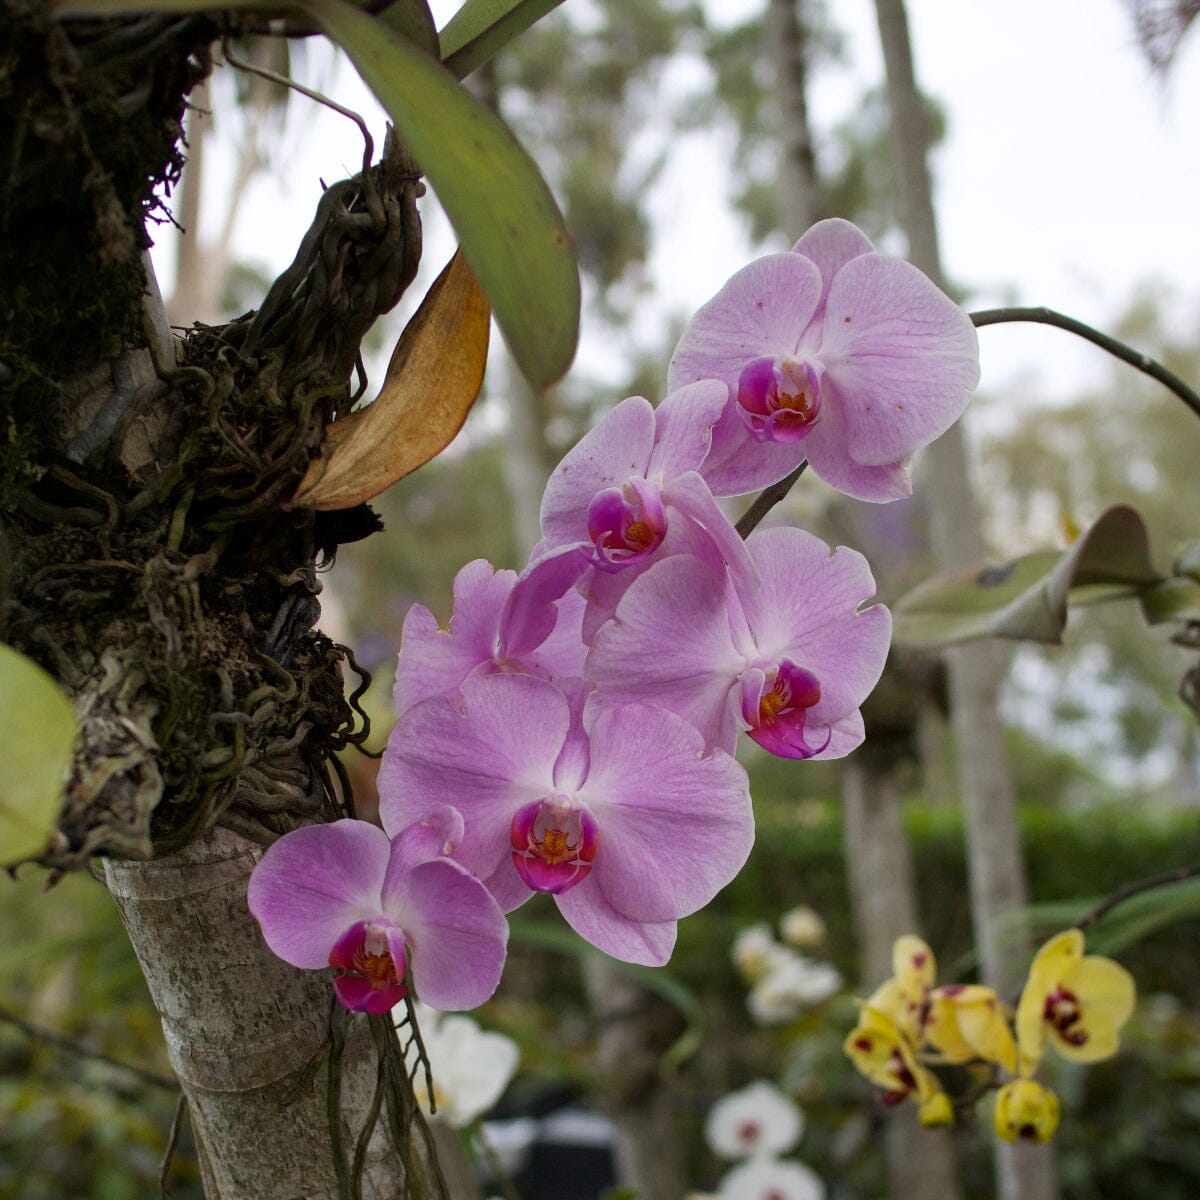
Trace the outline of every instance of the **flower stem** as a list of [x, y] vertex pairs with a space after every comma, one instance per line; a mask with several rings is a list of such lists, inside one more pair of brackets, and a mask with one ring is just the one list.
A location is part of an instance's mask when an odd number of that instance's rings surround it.
[[998, 324], [1022, 322], [1047, 324], [1066, 330], [1091, 342], [1159, 382], [1183, 400], [1196, 415], [1200, 417], [1200, 396], [1177, 376], [1155, 360], [1133, 349], [1120, 341], [1068, 316], [1043, 306], [1033, 307], [1010, 307], [977, 311], [969, 314], [976, 327]]
[[1084, 930], [1097, 924], [1116, 907], [1136, 895], [1200, 876], [1200, 864], [1190, 864], [1167, 872], [1124, 884], [1075, 923], [1076, 928]]
[[806, 460], [787, 476], [762, 491], [736, 525], [737, 532], [744, 540], [754, 529], [774, 506], [784, 498], [801, 475], [808, 465]]

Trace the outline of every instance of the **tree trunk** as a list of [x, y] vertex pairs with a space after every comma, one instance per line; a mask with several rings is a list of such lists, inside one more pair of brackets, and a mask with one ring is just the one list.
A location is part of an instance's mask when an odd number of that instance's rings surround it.
[[780, 109], [782, 138], [778, 186], [780, 218], [785, 234], [796, 239], [820, 217], [815, 158], [807, 107], [806, 31], [797, 12], [798, 0], [769, 0], [765, 26], [769, 54], [773, 62], [776, 85], [775, 95]]
[[[377, 1051], [365, 1017], [339, 1011], [325, 973], [293, 970], [268, 951], [246, 904], [246, 882], [263, 849], [219, 827], [183, 851], [145, 863], [105, 861], [105, 877], [131, 938], [161, 1020], [172, 1065], [184, 1090], [208, 1200], [341, 1200], [333, 1146], [336, 1139], [352, 1153], [365, 1126], [376, 1083]], [[382, 1199], [396, 1195], [403, 1179], [380, 1122], [369, 1142], [362, 1195]], [[334, 1034], [345, 1041], [340, 1053], [340, 1097], [331, 1093], [330, 1050]]]
[[[1027, 937], [1001, 933], [1001, 918], [1013, 918], [1027, 903], [1016, 801], [996, 701], [999, 673], [995, 649], [987, 644], [957, 647], [947, 655], [948, 683], [956, 746], [959, 784], [965, 811], [973, 924], [985, 981], [1005, 994], [1016, 980], [1016, 970], [1028, 952]], [[915, 81], [907, 17], [903, 0], [875, 0], [885, 65], [892, 127], [892, 143], [911, 261], [944, 287], [928, 163], [928, 136], [925, 109]], [[965, 436], [960, 422], [926, 451], [925, 485], [930, 499], [934, 551], [944, 569], [979, 561], [982, 549], [977, 506], [970, 481]], [[998, 1182], [1003, 1200], [1051, 1200], [1057, 1193], [1051, 1148], [999, 1145], [997, 1157]]]
[[619, 1183], [649, 1200], [681, 1200], [687, 1189], [669, 1092], [662, 1086], [659, 1070], [662, 1052], [661, 1003], [606, 957], [591, 954], [584, 960], [584, 980], [592, 1012], [598, 1028], [595, 1054], [597, 1071], [607, 1082], [606, 1106], [615, 1128], [614, 1152]]
[[25, 182], [0, 195], [0, 277], [22, 281], [24, 305], [2, 329], [6, 439], [0, 442], [0, 505], [4, 525], [0, 633], [54, 673], [75, 702], [81, 731], [58, 829], [41, 862], [56, 870], [79, 869], [100, 857], [154, 997], [195, 1128], [206, 1192], [215, 1200], [350, 1198], [359, 1166], [365, 1196], [434, 1196], [436, 1173], [389, 1022], [345, 1013], [334, 1003], [328, 973], [293, 971], [269, 952], [245, 904], [246, 881], [262, 846], [292, 827], [341, 815], [345, 805], [329, 775], [336, 751], [361, 739], [340, 675], [343, 652], [312, 627], [318, 613], [315, 562], [340, 540], [311, 514], [286, 507], [327, 423], [346, 410], [361, 335], [412, 280], [420, 250], [417, 178], [393, 141], [378, 168], [326, 189], [304, 248], [252, 318], [190, 334], [177, 355], [142, 251], [155, 188], [177, 180], [183, 99], [206, 71], [215, 28], [205, 16], [74, 21], [1, 0], [5, 59], [13, 85], [0, 93], [0, 128], [19, 130], [7, 168]]
[[[842, 767], [843, 824], [855, 925], [859, 937], [862, 978], [868, 993], [892, 974], [892, 945], [898, 937], [919, 931], [912, 861], [903, 821], [902, 802], [894, 770], [859, 754]], [[950, 1133], [944, 1129], [922, 1129], [913, 1104], [903, 1104], [886, 1112], [886, 1150], [891, 1200], [955, 1200], [960, 1195], [954, 1149]]]
[[[847, 867], [854, 899], [855, 924], [863, 951], [863, 979], [872, 988], [890, 974], [891, 948], [896, 937], [918, 930], [910, 851], [900, 814], [895, 755], [885, 764], [878, 754], [871, 754], [871, 767], [864, 764], [869, 748], [842, 765], [842, 791]], [[768, 0], [766, 31], [774, 65], [783, 136], [778, 185], [779, 211], [786, 235], [795, 240], [820, 217], [816, 166], [806, 100], [806, 31], [797, 13], [797, 0]], [[892, 1200], [956, 1200], [958, 1193], [953, 1143], [943, 1132], [922, 1130], [910, 1105], [889, 1112], [885, 1145]]]

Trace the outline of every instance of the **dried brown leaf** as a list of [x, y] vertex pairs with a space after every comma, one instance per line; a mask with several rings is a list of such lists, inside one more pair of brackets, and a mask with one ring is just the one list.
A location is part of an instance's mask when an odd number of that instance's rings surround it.
[[291, 506], [324, 511], [350, 508], [371, 499], [443, 450], [460, 430], [480, 390], [486, 362], [491, 312], [472, 270], [460, 251], [451, 259], [404, 330], [393, 353], [379, 396], [368, 406], [329, 424], [317, 458], [313, 460], [291, 501]]

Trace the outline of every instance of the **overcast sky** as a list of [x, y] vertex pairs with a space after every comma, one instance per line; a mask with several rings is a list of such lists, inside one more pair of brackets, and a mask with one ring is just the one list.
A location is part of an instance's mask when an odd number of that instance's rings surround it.
[[[1047, 304], [1101, 326], [1111, 325], [1139, 282], [1152, 279], [1178, 291], [1183, 325], [1200, 310], [1200, 224], [1196, 207], [1200, 175], [1200, 32], [1164, 83], [1151, 75], [1135, 44], [1131, 23], [1120, 0], [908, 0], [919, 81], [949, 112], [949, 135], [934, 164], [945, 267], [979, 308], [1006, 302]], [[730, 212], [719, 190], [696, 182], [723, 178], [725, 149], [718, 138], [696, 135], [677, 144], [653, 199], [653, 210], [664, 218], [655, 238], [650, 273], [658, 292], [646, 299], [646, 325], [670, 309], [694, 310], [751, 256], [742, 221]], [[274, 171], [256, 184], [236, 227], [235, 252], [274, 273], [288, 263], [319, 194], [319, 177], [330, 181], [356, 169], [360, 152], [357, 132], [345, 120], [296, 97], [286, 133], [274, 148]], [[1108, 369], [1098, 352], [1054, 330], [1004, 328], [983, 331], [984, 387], [993, 392], [1028, 392], [1013, 382], [1036, 371], [1046, 393], [1062, 398]], [[841, 0], [830, 8], [847, 37], [847, 67], [822, 69], [813, 80], [811, 106], [818, 129], [830, 129], [854, 106], [865, 87], [882, 79], [872, 0]], [[381, 139], [384, 119], [346, 63], [336, 67], [314, 52], [308, 65], [327, 92], [363, 113]], [[707, 0], [714, 22], [727, 23], [757, 8], [762, 0]], [[168, 288], [171, 276], [172, 236], [164, 231], [155, 255]], [[213, 221], [229, 177], [213, 171], [208, 217]], [[596, 370], [605, 353], [590, 345], [585, 324], [582, 367]], [[428, 267], [432, 274], [450, 245], [435, 229]], [[457, 5], [434, 2], [440, 20]]]

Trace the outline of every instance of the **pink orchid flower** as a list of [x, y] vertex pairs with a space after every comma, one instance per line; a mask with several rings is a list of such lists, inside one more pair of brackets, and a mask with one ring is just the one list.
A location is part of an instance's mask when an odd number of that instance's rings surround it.
[[912, 494], [907, 457], [942, 434], [961, 415], [980, 376], [975, 328], [966, 313], [911, 264], [875, 252], [870, 240], [849, 222], [835, 218], [815, 224], [788, 253], [769, 254], [740, 270], [699, 310], [677, 344], [667, 376], [672, 391], [703, 379], [720, 379], [731, 389], [727, 408], [712, 432], [712, 448], [700, 471], [718, 497], [754, 491], [784, 477], [806, 458], [815, 473], [837, 490], [866, 501], [888, 501]]
[[741, 539], [719, 508], [699, 471], [711, 447], [711, 429], [725, 409], [729, 391], [720, 381], [699, 381], [667, 396], [656, 410], [641, 396], [628, 397], [605, 415], [566, 455], [548, 480], [541, 507], [542, 551], [557, 551], [563, 564], [574, 563], [578, 589], [589, 602], [582, 629], [585, 642], [615, 611], [618, 601], [636, 577], [651, 564], [673, 554], [692, 553], [723, 574], [727, 563], [736, 572], [753, 573]]
[[406, 995], [408, 969], [421, 1000], [442, 1010], [472, 1009], [489, 999], [498, 984], [506, 956], [508, 924], [488, 889], [448, 855], [462, 835], [463, 819], [452, 807], [440, 806], [390, 840], [384, 831], [366, 822], [346, 819], [297, 829], [274, 842], [256, 867], [249, 882], [248, 903], [273, 953], [302, 970], [333, 967], [335, 994], [348, 1010], [386, 1013]]
[[833, 552], [819, 538], [795, 528], [774, 528], [753, 533], [746, 544], [761, 581], [757, 587], [739, 594], [730, 576], [720, 582], [703, 563], [682, 555], [655, 565], [633, 584], [617, 608], [616, 618], [597, 632], [585, 664], [585, 678], [597, 689], [592, 703], [605, 707], [639, 699], [675, 712], [698, 728], [708, 745], [733, 750], [739, 725], [756, 741], [775, 755], [797, 758], [845, 756], [864, 739], [860, 706], [881, 675], [890, 640], [891, 616], [881, 604], [859, 609], [874, 594], [874, 582], [865, 558], [844, 546]]
[[472, 672], [518, 671], [563, 681], [580, 676], [586, 648], [580, 633], [585, 601], [570, 588], [580, 572], [551, 555], [535, 559], [520, 576], [510, 570], [494, 570], [486, 560], [475, 560], [460, 569], [453, 584], [454, 612], [448, 631], [442, 631], [430, 610], [414, 603], [405, 618], [393, 697], [399, 714], [429, 696], [452, 694]]
[[615, 957], [652, 966], [666, 962], [674, 945], [677, 919], [705, 905], [745, 863], [753, 840], [753, 820], [745, 771], [721, 750], [706, 755], [699, 734], [676, 715], [637, 703], [613, 708], [580, 722], [569, 699], [550, 683], [528, 675], [491, 674], [466, 679], [454, 701], [442, 696], [422, 702], [401, 716], [386, 749], [378, 778], [384, 827], [400, 826], [438, 811], [452, 797], [465, 816], [465, 832], [456, 857], [490, 888], [504, 911], [512, 911], [536, 891], [551, 893], [566, 920], [583, 938]]

